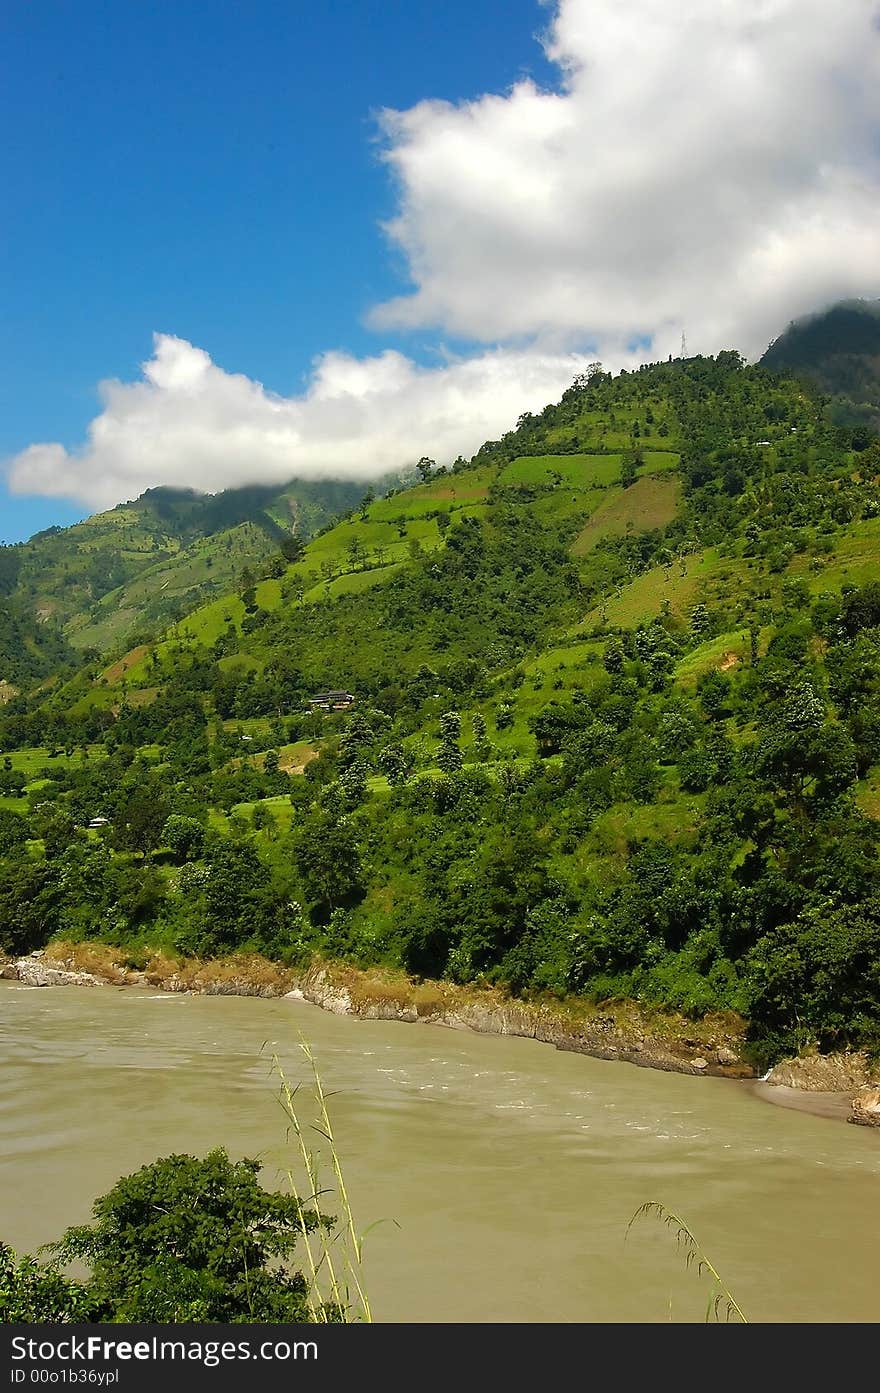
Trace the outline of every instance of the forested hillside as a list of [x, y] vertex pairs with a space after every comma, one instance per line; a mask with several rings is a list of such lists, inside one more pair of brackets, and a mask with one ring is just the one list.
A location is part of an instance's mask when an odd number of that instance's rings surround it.
[[[863, 428], [833, 425], [805, 385], [724, 353], [609, 376], [597, 364], [552, 405], [448, 471], [422, 460], [423, 483], [406, 490], [368, 491], [355, 509], [288, 563], [277, 550], [241, 584], [172, 624], [162, 636], [8, 703], [1, 718], [0, 947], [21, 953], [57, 935], [125, 943], [136, 962], [150, 944], [181, 954], [217, 955], [244, 948], [297, 964], [319, 955], [404, 966], [411, 974], [507, 984], [515, 994], [630, 998], [695, 1015], [724, 1008], [748, 1017], [755, 1058], [763, 1062], [806, 1043], [877, 1046], [880, 1034], [880, 441]], [[327, 689], [353, 696], [324, 701], [327, 711], [307, 704]]]
[[17, 685], [75, 658], [72, 649], [111, 652], [127, 639], [159, 634], [170, 621], [236, 583], [246, 568], [268, 562], [287, 538], [289, 555], [293, 540], [304, 541], [354, 504], [363, 491], [353, 482], [293, 482], [284, 489], [252, 486], [210, 495], [166, 488], [150, 489], [142, 497], [67, 528], [49, 528], [22, 544], [0, 547], [0, 678]]

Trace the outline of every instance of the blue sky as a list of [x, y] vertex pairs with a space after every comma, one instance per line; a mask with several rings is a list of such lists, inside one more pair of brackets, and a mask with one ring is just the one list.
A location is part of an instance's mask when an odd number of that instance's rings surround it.
[[[314, 355], [331, 347], [374, 353], [378, 336], [361, 325], [369, 305], [402, 289], [406, 271], [376, 227], [393, 210], [389, 173], [377, 162], [375, 108], [409, 106], [425, 97], [468, 98], [505, 87], [527, 70], [546, 83], [554, 76], [533, 36], [548, 16], [534, 0], [477, 0], [439, 5], [433, 0], [224, 3], [12, 0], [2, 8], [0, 110], [9, 139], [0, 150], [4, 204], [0, 402], [0, 456], [12, 455], [33, 441], [79, 442], [96, 409], [95, 384], [104, 377], [130, 376], [150, 351], [153, 330], [172, 333], [202, 346], [229, 371], [245, 372], [279, 393], [298, 389]], [[0, 538], [12, 540], [91, 510], [56, 499], [12, 496], [0, 491]], [[418, 334], [406, 337], [407, 353], [422, 353]]]
[[301, 477], [374, 477], [427, 454], [442, 462], [473, 451], [552, 399], [596, 356], [613, 369], [677, 352], [683, 328], [692, 353], [732, 347], [756, 358], [791, 318], [848, 295], [880, 296], [876, 225], [880, 185], [880, 29], [866, 0], [677, 0], [444, 0], [247, 0], [8, 0], [0, 13], [0, 164], [4, 209], [0, 246], [0, 539], [13, 540], [169, 483], [210, 490]]

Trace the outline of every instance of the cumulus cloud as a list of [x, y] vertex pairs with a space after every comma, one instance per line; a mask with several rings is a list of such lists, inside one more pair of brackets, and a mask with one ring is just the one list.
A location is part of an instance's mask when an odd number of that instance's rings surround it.
[[9, 464], [9, 483], [14, 492], [76, 497], [95, 507], [107, 507], [156, 485], [188, 486], [211, 492], [247, 483], [284, 483], [292, 477], [368, 478], [418, 459], [424, 453], [442, 463], [471, 452], [485, 439], [508, 429], [521, 411], [538, 409], [557, 396], [584, 363], [577, 355], [495, 350], [427, 370], [394, 350], [363, 361], [337, 352], [320, 357], [307, 391], [299, 397], [277, 396], [246, 376], [224, 372], [202, 349], [173, 336], [156, 334], [153, 354], [136, 382], [105, 381], [99, 388], [103, 409], [90, 426], [86, 445], [70, 453], [59, 443], [34, 444]]
[[683, 325], [693, 348], [709, 352], [726, 345], [757, 355], [791, 317], [846, 294], [876, 295], [880, 289], [878, 198], [880, 191], [880, 27], [874, 0], [679, 0], [559, 0], [544, 48], [562, 74], [561, 91], [547, 92], [524, 80], [509, 92], [455, 105], [434, 101], [383, 114], [385, 157], [399, 184], [399, 212], [385, 230], [407, 259], [415, 290], [375, 309], [371, 321], [378, 328], [434, 326], [483, 343], [525, 337], [556, 343], [574, 343], [586, 332], [613, 347], [638, 337], [650, 340], [658, 356], [676, 348]]
[[692, 352], [734, 347], [755, 357], [792, 317], [846, 295], [880, 296], [877, 201], [880, 194], [880, 0], [627, 0], [556, 0], [543, 46], [559, 73], [558, 91], [539, 90], [530, 80], [468, 102], [427, 101], [382, 115], [383, 155], [397, 188], [397, 214], [384, 229], [410, 269], [411, 291], [373, 309], [370, 323], [379, 330], [433, 329], [472, 344], [471, 354], [426, 369], [394, 350], [361, 360], [337, 351], [319, 357], [305, 393], [286, 399], [214, 364], [208, 354], [183, 340], [160, 334], [139, 382], [101, 384], [102, 409], [80, 449], [33, 444], [10, 463], [10, 485], [17, 491], [73, 496], [102, 507], [157, 484], [184, 484], [211, 491], [251, 481], [282, 481], [294, 476], [370, 477], [427, 454], [446, 461], [510, 427], [518, 415], [556, 398], [582, 364], [581, 348], [613, 367], [677, 351], [683, 327]]

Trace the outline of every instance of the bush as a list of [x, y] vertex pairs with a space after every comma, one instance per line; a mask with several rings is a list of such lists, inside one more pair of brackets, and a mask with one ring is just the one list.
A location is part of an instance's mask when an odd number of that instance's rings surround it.
[[[307, 1286], [302, 1274], [289, 1272], [286, 1264], [303, 1232], [324, 1223], [295, 1196], [262, 1190], [257, 1180], [261, 1163], [247, 1158], [235, 1163], [219, 1147], [203, 1159], [178, 1154], [157, 1160], [121, 1180], [93, 1205], [94, 1224], [69, 1229], [51, 1249], [54, 1261], [41, 1268], [30, 1257], [18, 1261], [8, 1248], [0, 1247], [0, 1320], [131, 1322], [149, 1324], [170, 1322], [273, 1323], [309, 1321]], [[72, 1282], [60, 1276], [59, 1267], [73, 1262], [84, 1263], [90, 1274], [82, 1281]]]

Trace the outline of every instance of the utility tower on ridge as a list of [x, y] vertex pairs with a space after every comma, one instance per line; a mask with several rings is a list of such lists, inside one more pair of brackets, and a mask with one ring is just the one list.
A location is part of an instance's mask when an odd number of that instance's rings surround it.
[[681, 339], [680, 357], [683, 361], [687, 356], [687, 345], [685, 332], [683, 328]]

